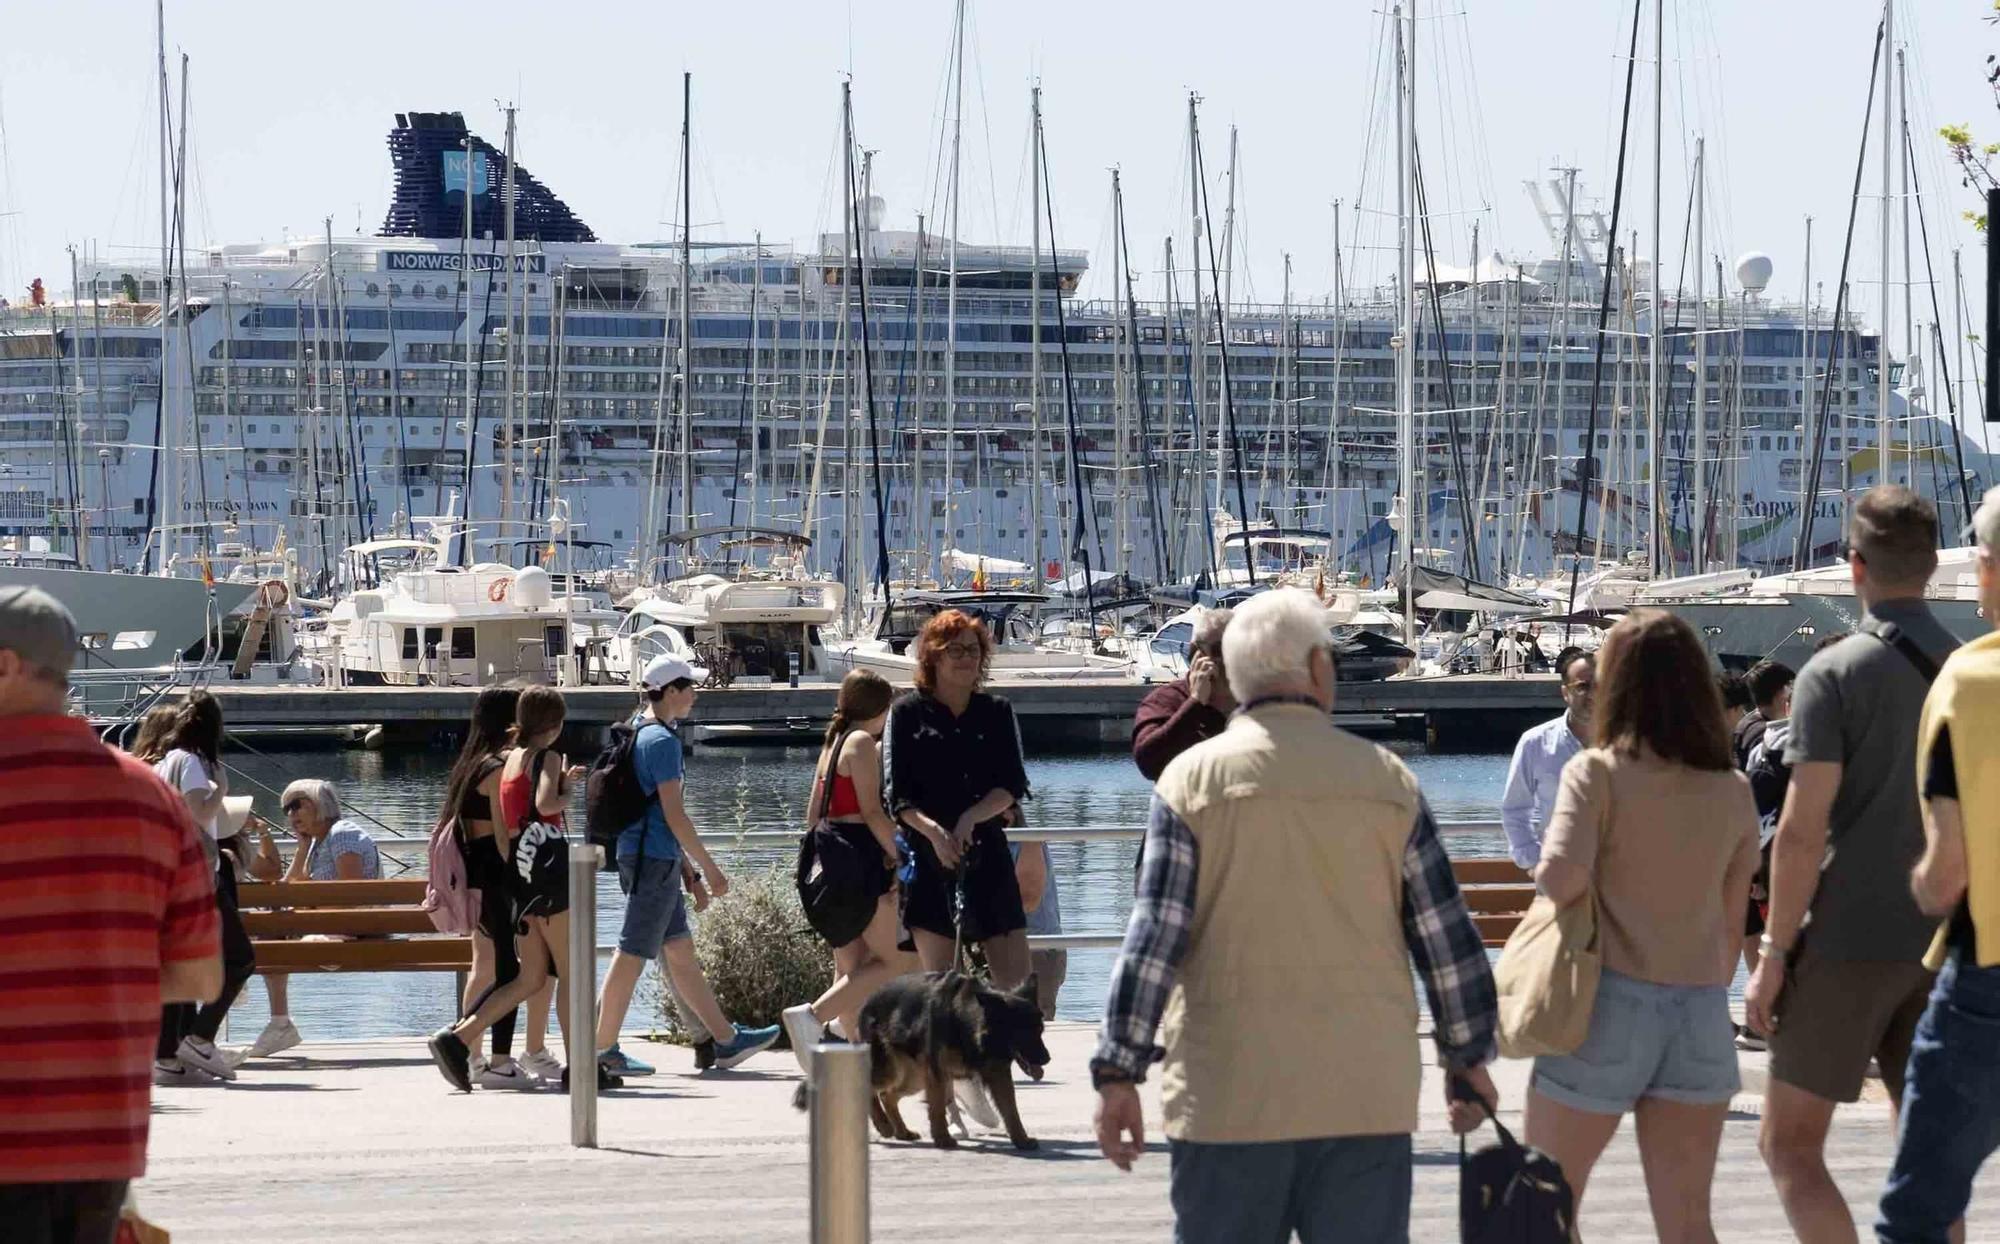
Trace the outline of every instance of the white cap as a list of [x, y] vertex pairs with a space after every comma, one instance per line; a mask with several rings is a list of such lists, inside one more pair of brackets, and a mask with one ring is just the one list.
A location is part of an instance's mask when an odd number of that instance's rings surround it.
[[694, 671], [686, 660], [671, 654], [662, 654], [647, 664], [641, 682], [644, 688], [657, 691], [666, 688], [670, 683], [680, 680], [694, 681]]

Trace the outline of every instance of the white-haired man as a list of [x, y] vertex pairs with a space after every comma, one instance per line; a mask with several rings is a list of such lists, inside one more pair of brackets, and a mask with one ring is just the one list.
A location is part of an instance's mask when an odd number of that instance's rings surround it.
[[[1990, 1017], [2000, 1013], [2000, 768], [1985, 760], [1983, 741], [2000, 728], [2000, 629], [1960, 646], [1945, 662], [1926, 696], [1918, 731], [1925, 850], [1910, 876], [1912, 894], [1924, 914], [1944, 918], [1925, 964], [1941, 970], [1914, 1035], [1904, 1087], [1897, 1154], [1880, 1205], [1876, 1235], [1882, 1242], [1947, 1241], [1965, 1216], [1975, 1175], [2000, 1144], [2000, 1029]], [[2000, 487], [1988, 490], [1972, 522], [1980, 605], [1988, 623], [2000, 625]]]
[[[1239, 606], [1223, 640], [1225, 665], [1239, 709], [1223, 733], [1180, 754], [1161, 775], [1151, 810], [1139, 891], [1116, 970], [1092, 1073], [1100, 1094], [1096, 1129], [1103, 1154], [1125, 1170], [1144, 1148], [1142, 1112], [1136, 1086], [1157, 1056], [1153, 1038], [1164, 1014], [1163, 1112], [1171, 1149], [1171, 1193], [1179, 1241], [1404, 1240], [1407, 1234], [1420, 1070], [1411, 961], [1427, 987], [1441, 1062], [1492, 1103], [1497, 1097], [1484, 1067], [1495, 1055], [1496, 1002], [1487, 959], [1413, 775], [1393, 755], [1332, 725], [1335, 667], [1324, 607], [1308, 592], [1279, 588]], [[1478, 1122], [1477, 1106], [1451, 1103], [1453, 1126], [1464, 1131]]]

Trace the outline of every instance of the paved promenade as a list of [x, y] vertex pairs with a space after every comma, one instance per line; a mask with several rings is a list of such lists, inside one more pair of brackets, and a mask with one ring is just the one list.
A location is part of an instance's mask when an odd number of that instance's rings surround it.
[[[568, 1148], [568, 1100], [557, 1093], [452, 1095], [415, 1040], [307, 1045], [288, 1058], [254, 1064], [236, 1085], [156, 1091], [150, 1174], [139, 1190], [143, 1210], [181, 1241], [437, 1241], [801, 1241], [807, 1238], [807, 1120], [789, 1105], [799, 1074], [790, 1053], [761, 1054], [733, 1072], [693, 1076], [687, 1050], [636, 1042], [632, 1048], [663, 1071], [600, 1100], [600, 1151]], [[1095, 1154], [1086, 1061], [1094, 1034], [1085, 1024], [1057, 1024], [1049, 1031], [1054, 1063], [1046, 1080], [1019, 1092], [1024, 1122], [1043, 1143], [1039, 1153], [1017, 1156], [999, 1135], [947, 1154], [923, 1145], [875, 1144], [871, 1150], [873, 1222], [878, 1239], [1157, 1241], [1169, 1238], [1166, 1149], [1158, 1133], [1157, 1092], [1147, 1093], [1154, 1148], [1131, 1175], [1122, 1175]], [[1755, 1145], [1762, 1056], [1745, 1055], [1746, 1089], [1727, 1125], [1716, 1184], [1718, 1234], [1730, 1242], [1791, 1239]], [[1456, 1240], [1456, 1155], [1434, 1079], [1424, 1089], [1411, 1238], [1418, 1241]], [[1643, 1179], [1628, 1123], [1593, 1176], [1584, 1222], [1592, 1241], [1651, 1239]], [[1878, 1095], [1840, 1113], [1830, 1164], [1866, 1224], [1892, 1148], [1888, 1114]], [[2000, 1176], [1983, 1184], [1969, 1237], [1992, 1239], [2000, 1229]], [[1517, 1124], [1528, 1064], [1499, 1067], [1504, 1117]], [[904, 1113], [921, 1130], [921, 1103], [912, 1099]]]

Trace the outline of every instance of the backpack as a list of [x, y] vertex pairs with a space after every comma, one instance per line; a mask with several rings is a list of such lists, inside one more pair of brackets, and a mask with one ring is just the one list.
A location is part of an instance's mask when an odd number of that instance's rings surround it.
[[1478, 1101], [1497, 1132], [1500, 1143], [1467, 1156], [1463, 1137], [1460, 1141], [1460, 1238], [1463, 1244], [1569, 1244], [1574, 1218], [1574, 1197], [1557, 1161], [1541, 1151], [1521, 1145], [1466, 1083], [1455, 1076], [1450, 1079], [1450, 1093], [1457, 1100]]
[[431, 832], [428, 849], [428, 871], [425, 897], [421, 907], [441, 933], [468, 934], [478, 929], [481, 904], [480, 892], [470, 886], [459, 817], [452, 813], [441, 818]]
[[1783, 758], [1790, 731], [1789, 720], [1771, 723], [1750, 751], [1744, 771], [1749, 781], [1759, 816], [1761, 844], [1767, 846], [1774, 835], [1793, 767]]
[[626, 722], [610, 726], [610, 739], [589, 767], [585, 783], [585, 836], [588, 843], [601, 849], [607, 860], [616, 860], [619, 835], [645, 815], [652, 793], [642, 788], [634, 765], [636, 741], [641, 730], [657, 723], [649, 722], [637, 728]]

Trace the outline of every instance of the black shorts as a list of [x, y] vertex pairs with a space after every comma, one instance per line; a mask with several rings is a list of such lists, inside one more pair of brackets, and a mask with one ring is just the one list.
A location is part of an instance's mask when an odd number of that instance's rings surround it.
[[538, 822], [530, 825], [512, 844], [509, 877], [517, 917], [523, 920], [529, 917], [550, 917], [567, 912], [569, 898], [568, 843], [561, 830], [556, 827]]
[[[998, 820], [978, 825], [957, 874], [942, 868], [928, 838], [910, 829], [899, 834], [905, 861], [901, 916], [905, 927], [949, 938], [960, 936], [968, 943], [989, 940], [1027, 927], [1013, 860], [1003, 828]], [[958, 921], [953, 920], [961, 876], [964, 898]]]

